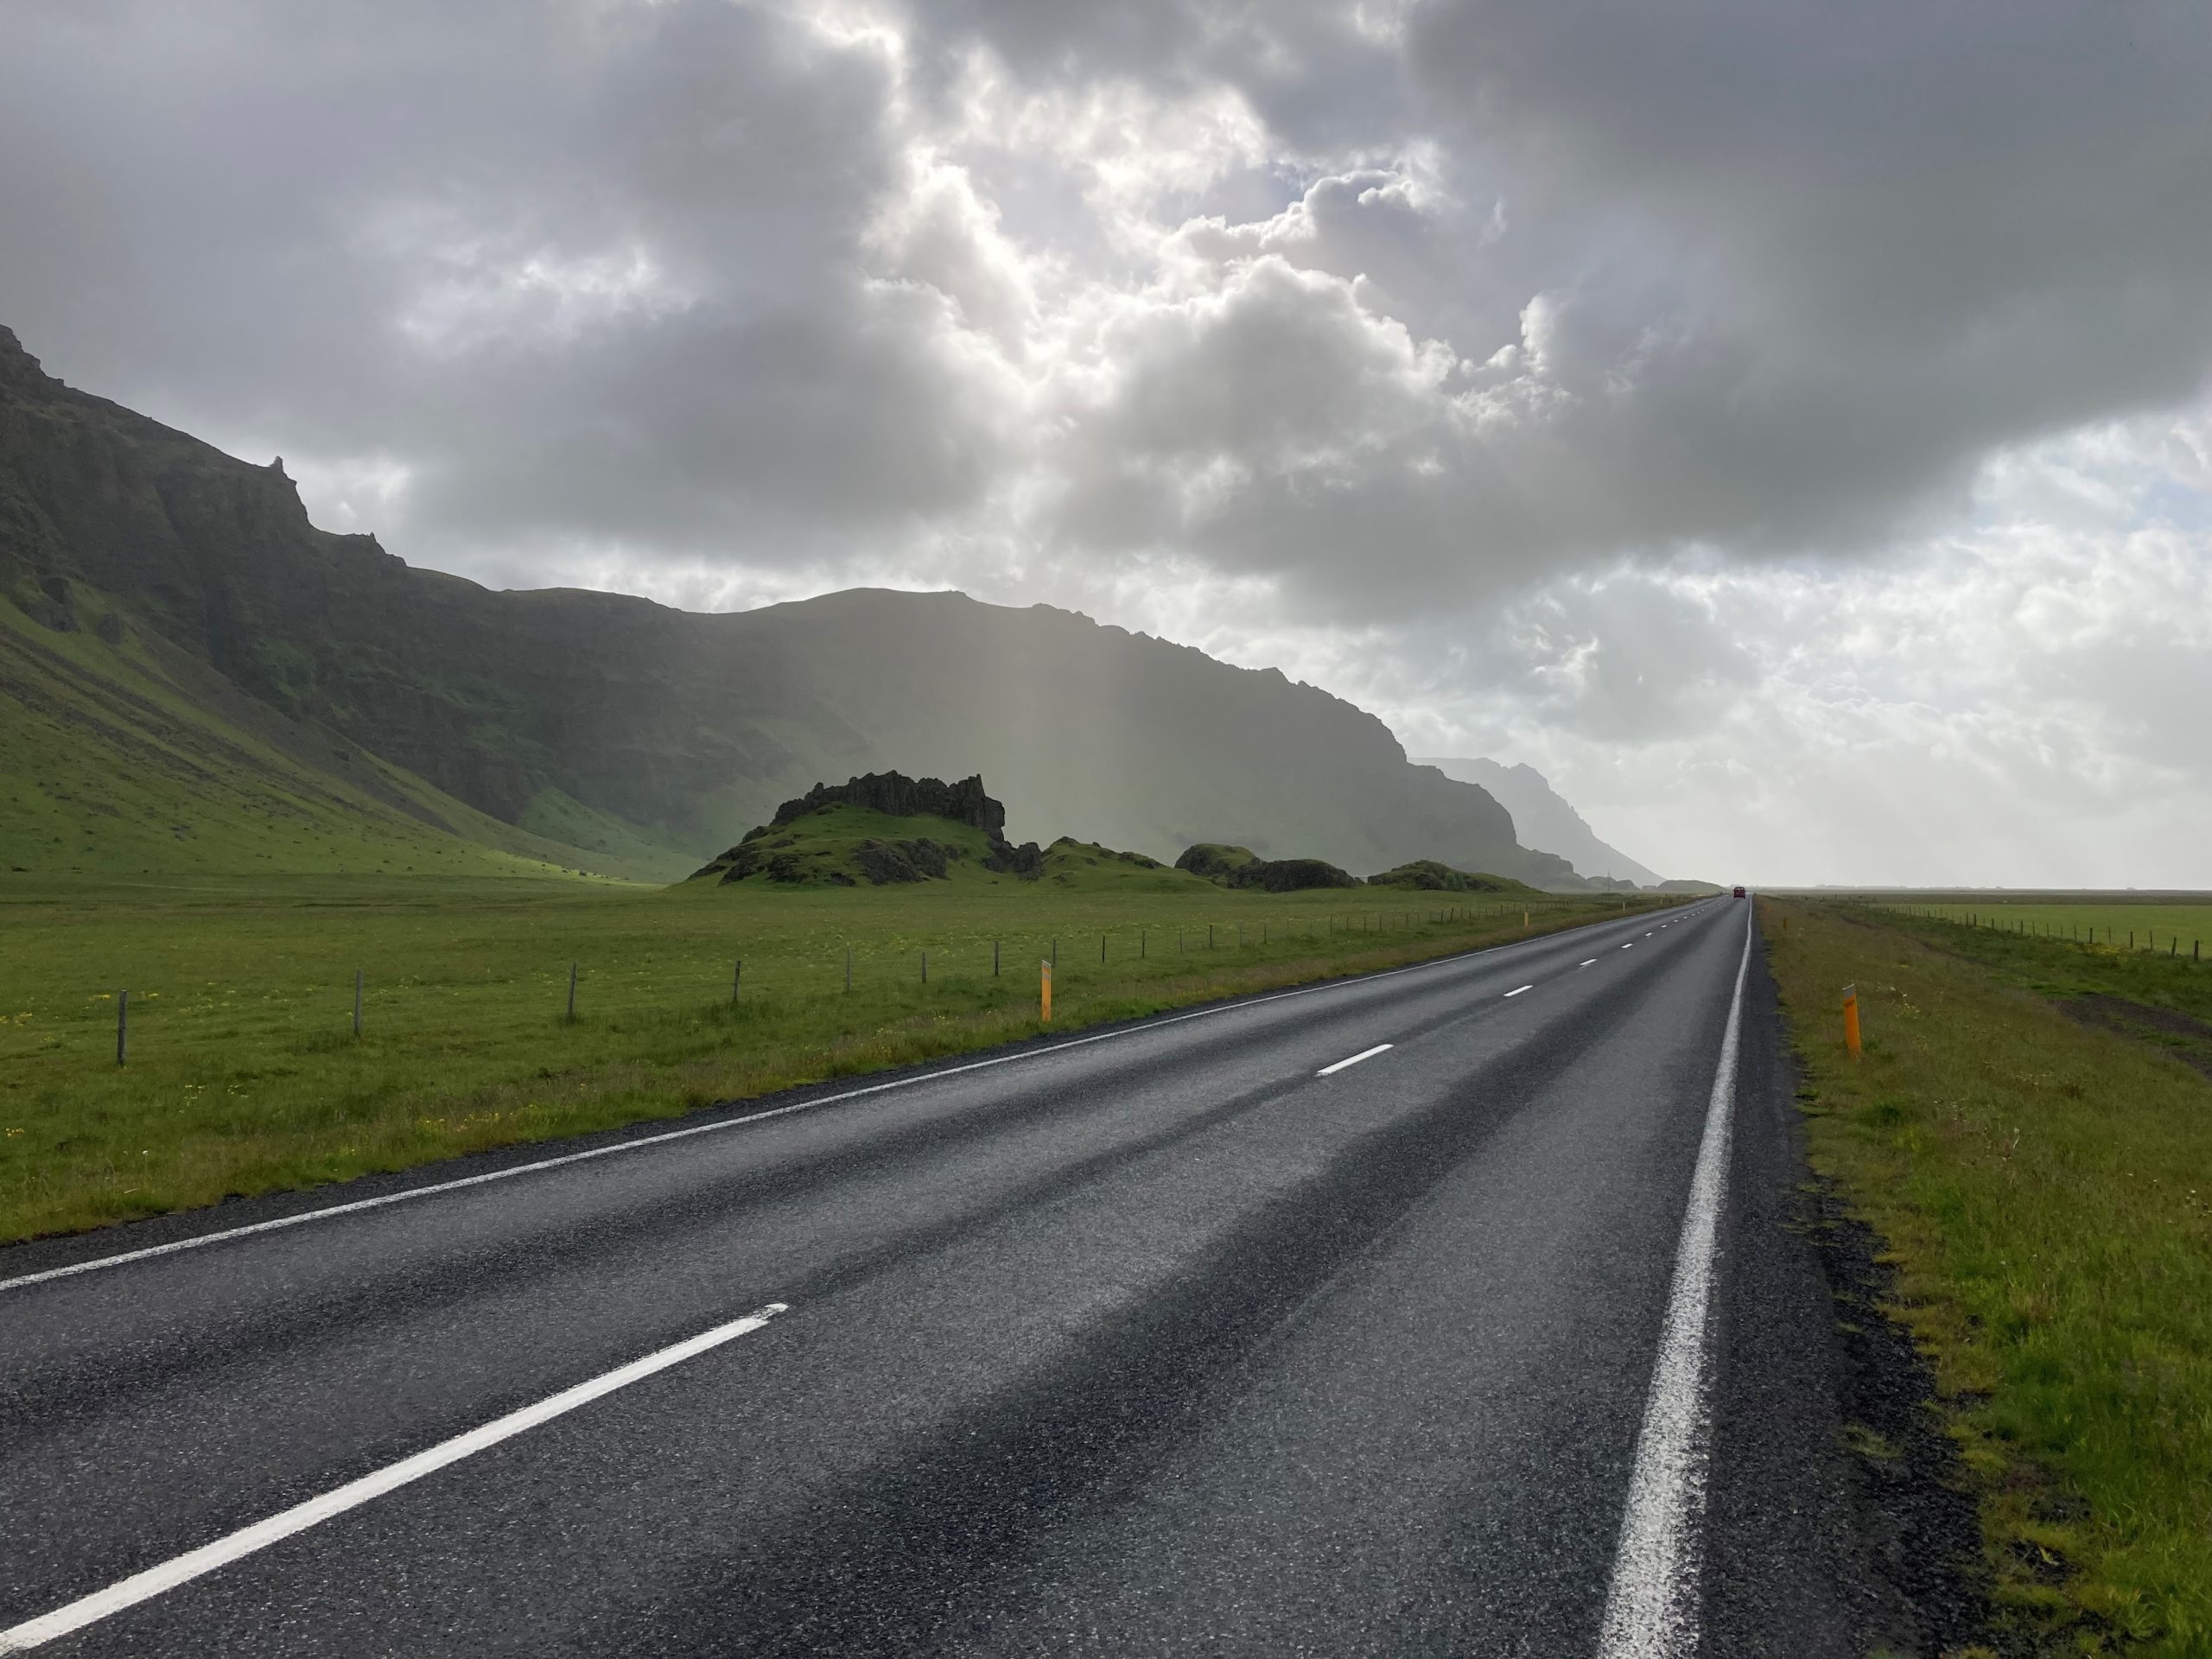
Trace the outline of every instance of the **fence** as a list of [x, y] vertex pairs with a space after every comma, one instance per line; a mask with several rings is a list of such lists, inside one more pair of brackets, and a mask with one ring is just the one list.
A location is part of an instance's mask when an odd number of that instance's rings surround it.
[[1917, 906], [1907, 904], [1885, 906], [1928, 919], [2019, 936], [2104, 948], [2202, 962], [2201, 937], [2190, 938], [2190, 951], [2181, 952], [2182, 933], [2170, 927], [2165, 935], [2166, 950], [2159, 952], [2158, 930], [2147, 925], [2141, 929], [2122, 928], [2113, 923], [2102, 924], [2105, 938], [2098, 939], [2099, 923], [2091, 922], [2059, 923], [2035, 918], [2008, 918], [1961, 907]]
[[[598, 975], [588, 956], [571, 957], [555, 972], [484, 982], [478, 992], [485, 1025], [526, 1016], [531, 985], [553, 981], [538, 1017], [564, 1027], [610, 1019], [683, 1018], [834, 999], [893, 1003], [893, 1014], [915, 1013], [925, 1000], [1013, 1006], [1035, 998], [1033, 963], [1051, 963], [1063, 996], [1262, 961], [1281, 962], [1460, 937], [1519, 935], [1562, 918], [1584, 919], [1594, 912], [1666, 907], [1680, 899], [1593, 895], [1525, 901], [1370, 906], [1274, 915], [1249, 924], [1144, 922], [1088, 930], [1083, 935], [970, 934], [898, 944], [834, 938], [814, 941], [811, 949], [731, 953], [713, 973], [723, 990], [714, 992], [697, 957], [679, 963], [601, 964]], [[386, 1037], [397, 1023], [407, 1032], [452, 1030], [456, 1022], [451, 1011], [424, 1020], [420, 979], [393, 975], [409, 995], [380, 996], [377, 974], [356, 966], [334, 990], [334, 1038], [346, 1033], [357, 1042]], [[134, 1033], [131, 992], [116, 992], [115, 1065], [130, 1064], [133, 1038], [145, 1036], [145, 1005]], [[305, 986], [287, 996], [287, 1030], [313, 1032], [316, 995]]]

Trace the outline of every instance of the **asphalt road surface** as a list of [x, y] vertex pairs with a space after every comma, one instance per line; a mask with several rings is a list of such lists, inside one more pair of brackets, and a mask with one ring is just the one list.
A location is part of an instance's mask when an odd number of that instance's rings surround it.
[[59, 1654], [1819, 1654], [1850, 1651], [1851, 1571], [1821, 1363], [1827, 1309], [1785, 1225], [1794, 1161], [1773, 1000], [1745, 902], [1719, 899], [1362, 979], [1229, 1004], [687, 1122], [0, 1252], [0, 1646]]

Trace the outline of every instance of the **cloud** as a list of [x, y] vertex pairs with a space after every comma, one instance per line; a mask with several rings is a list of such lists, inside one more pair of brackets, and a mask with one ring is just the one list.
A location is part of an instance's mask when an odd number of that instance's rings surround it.
[[[257, 458], [282, 451], [317, 515], [418, 561], [514, 585], [580, 581], [729, 606], [867, 581], [1073, 603], [1372, 698], [1424, 747], [1513, 747], [1649, 830], [1639, 858], [1695, 851], [1667, 806], [1742, 793], [1730, 821], [1839, 861], [1967, 828], [2002, 800], [2020, 869], [2116, 855], [2102, 799], [2195, 801], [2194, 734], [2169, 711], [2201, 696], [2208, 643], [2179, 620], [2212, 556], [2212, 16], [2174, 0], [2099, 10], [2038, 0], [2005, 9], [1777, 0], [1360, 0], [1353, 4], [1028, 0], [499, 0], [486, 5], [41, 0], [12, 12], [0, 82], [0, 284], [10, 321], [57, 372]], [[2124, 830], [2152, 859], [2165, 832], [2130, 817]]]

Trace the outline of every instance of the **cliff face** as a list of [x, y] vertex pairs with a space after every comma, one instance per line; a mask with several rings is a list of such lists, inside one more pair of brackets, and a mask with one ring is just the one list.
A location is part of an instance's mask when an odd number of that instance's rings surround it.
[[959, 595], [858, 591], [735, 615], [691, 615], [632, 598], [563, 589], [507, 594], [406, 565], [365, 536], [336, 536], [313, 527], [280, 463], [259, 467], [50, 378], [0, 328], [0, 581], [20, 606], [63, 626], [71, 582], [109, 594], [134, 619], [291, 721], [334, 732], [501, 820], [524, 822], [555, 792], [703, 858], [818, 780], [877, 771], [991, 778], [1010, 804], [1014, 836], [1043, 840], [1065, 831], [1168, 858], [1195, 840], [1221, 840], [1372, 871], [1421, 856], [1571, 886], [1567, 863], [1516, 848], [1510, 817], [1484, 790], [1411, 765], [1382, 722], [1325, 692], [1058, 610], [988, 607]]
[[1415, 765], [1435, 767], [1448, 777], [1484, 788], [1508, 809], [1517, 839], [1526, 845], [1557, 854], [1572, 862], [1583, 876], [1630, 880], [1640, 886], [1657, 886], [1660, 876], [1599, 838], [1578, 811], [1553, 789], [1542, 774], [1523, 763], [1509, 767], [1489, 759], [1420, 759]]

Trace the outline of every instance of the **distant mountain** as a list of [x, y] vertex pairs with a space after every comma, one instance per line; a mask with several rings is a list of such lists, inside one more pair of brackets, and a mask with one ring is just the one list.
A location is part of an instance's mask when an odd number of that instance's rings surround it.
[[1643, 887], [1657, 885], [1662, 878], [1601, 840], [1570, 804], [1554, 791], [1542, 774], [1523, 763], [1507, 766], [1489, 759], [1433, 758], [1415, 760], [1414, 765], [1435, 767], [1448, 778], [1481, 787], [1506, 807], [1512, 818], [1519, 843], [1560, 855], [1586, 877], [1625, 879]]
[[[160, 664], [163, 700], [196, 720], [247, 707], [293, 766], [338, 784], [372, 766], [405, 802], [389, 810], [479, 843], [521, 834], [505, 855], [675, 880], [816, 784], [878, 771], [990, 779], [1008, 805], [1013, 838], [1048, 842], [1065, 832], [1170, 860], [1195, 841], [1233, 842], [1267, 857], [1319, 857], [1363, 874], [1424, 857], [1559, 887], [1581, 885], [1569, 861], [1516, 845], [1509, 813], [1483, 789], [1412, 764], [1379, 720], [1317, 689], [1047, 607], [1007, 609], [957, 595], [857, 590], [738, 614], [695, 615], [629, 597], [574, 590], [502, 592], [404, 564], [369, 537], [314, 528], [280, 462], [259, 467], [53, 378], [0, 327], [0, 594], [8, 640], [76, 638], [85, 675]], [[0, 799], [0, 841], [15, 861], [73, 868], [127, 838], [132, 856], [188, 858], [197, 837], [124, 831], [89, 785], [57, 804], [32, 763], [21, 793]], [[221, 794], [227, 762], [210, 758], [175, 786]], [[70, 827], [57, 836], [16, 830], [58, 814]], [[37, 695], [0, 678], [0, 701]], [[288, 868], [273, 842], [261, 868]], [[126, 741], [110, 721], [98, 743]]]

